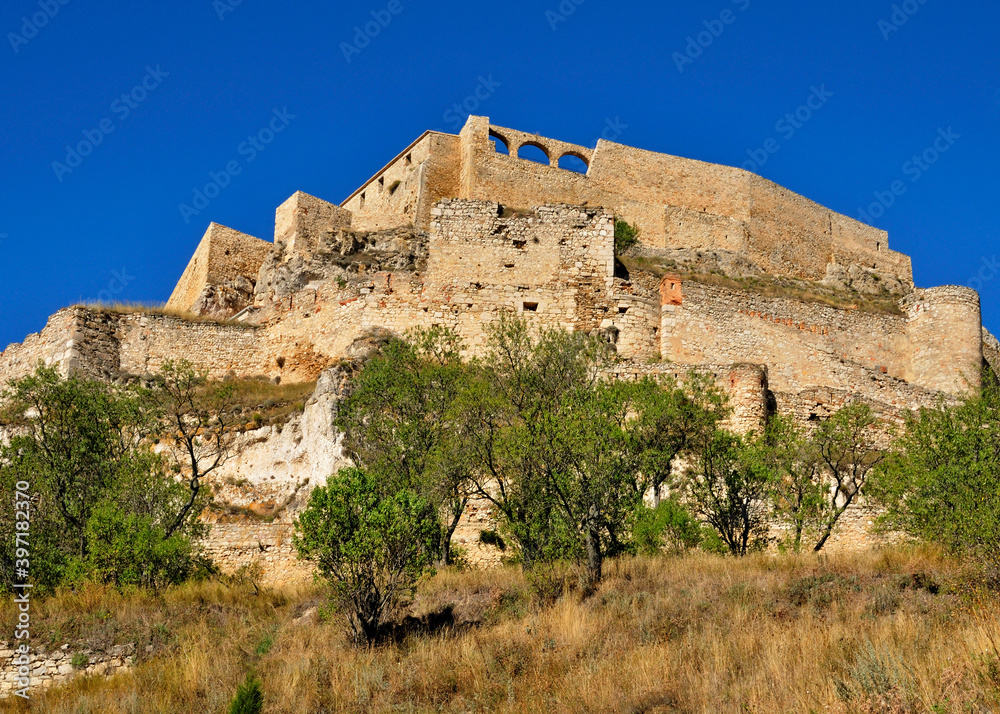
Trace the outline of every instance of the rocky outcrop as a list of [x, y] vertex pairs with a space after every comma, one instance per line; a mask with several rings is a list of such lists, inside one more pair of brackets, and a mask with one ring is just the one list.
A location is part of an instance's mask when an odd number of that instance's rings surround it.
[[294, 416], [284, 424], [248, 431], [238, 436], [232, 444], [232, 455], [208, 480], [215, 498], [215, 506], [206, 518], [212, 526], [204, 545], [206, 551], [223, 571], [233, 571], [243, 566], [261, 563], [268, 581], [273, 582], [302, 577], [310, 571], [297, 563], [291, 542], [292, 526], [295, 517], [305, 507], [312, 489], [325, 483], [328, 477], [352, 462], [343, 453], [342, 435], [335, 427], [338, 405], [345, 385], [346, 373], [341, 368], [333, 368], [322, 374], [302, 413]]
[[254, 303], [255, 284], [245, 277], [238, 277], [219, 285], [209, 285], [205, 287], [198, 297], [191, 309], [193, 313], [218, 319], [228, 319]]
[[344, 230], [328, 233], [314, 252], [308, 253], [293, 251], [283, 242], [276, 243], [265, 259], [259, 272], [256, 287], [256, 303], [261, 305], [300, 291], [311, 285], [331, 281], [348, 281], [362, 274], [381, 271], [422, 270], [427, 264], [427, 234], [406, 228], [396, 229], [367, 233]]
[[826, 276], [823, 283], [834, 289], [852, 291], [867, 295], [874, 295], [887, 294], [901, 296], [910, 293], [913, 289], [913, 284], [904, 282], [895, 277], [881, 273], [879, 271], [854, 264], [847, 266], [833, 263], [827, 265]]

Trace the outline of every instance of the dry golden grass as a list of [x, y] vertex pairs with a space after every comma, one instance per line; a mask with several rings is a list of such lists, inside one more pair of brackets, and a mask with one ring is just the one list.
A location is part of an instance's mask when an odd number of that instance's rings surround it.
[[208, 322], [218, 324], [232, 324], [237, 325], [241, 323], [232, 323], [227, 319], [222, 319], [210, 316], [196, 314], [188, 311], [169, 308], [161, 304], [154, 304], [119, 302], [108, 303], [100, 302], [89, 302], [75, 306], [99, 311], [120, 314], [144, 314], [171, 317], [191, 322]]
[[837, 290], [817, 282], [762, 275], [758, 277], [732, 277], [717, 273], [693, 272], [671, 262], [641, 257], [626, 257], [621, 259], [628, 269], [647, 272], [659, 278], [668, 273], [680, 276], [682, 280], [755, 293], [767, 297], [786, 298], [803, 302], [819, 304], [840, 309], [855, 309], [875, 314], [904, 315], [898, 303], [899, 296], [884, 295], [880, 296], [864, 295], [851, 291]]
[[305, 404], [315, 391], [317, 382], [288, 383], [276, 384], [265, 378], [228, 378], [224, 383], [213, 381], [203, 385], [196, 396], [198, 405], [202, 408], [211, 410], [215, 402], [214, 395], [222, 383], [231, 388], [230, 406], [239, 408], [242, 415], [246, 417], [248, 428], [274, 424], [284, 424], [291, 417], [304, 410]]
[[[413, 609], [417, 616], [452, 604], [455, 625], [374, 649], [354, 649], [336, 618], [322, 622], [314, 614], [323, 597], [318, 585], [253, 596], [251, 590], [214, 583], [186, 586], [164, 594], [122, 596], [101, 588], [59, 596], [42, 605], [33, 622], [38, 638], [48, 629], [84, 621], [95, 613], [111, 613], [107, 641], [156, 636], [154, 652], [128, 674], [77, 682], [37, 697], [34, 712], [223, 712], [237, 686], [251, 669], [262, 676], [267, 712], [693, 712], [1000, 712], [1000, 597], [977, 581], [976, 570], [926, 550], [896, 550], [849, 556], [756, 556], [742, 560], [708, 556], [624, 559], [610, 564], [598, 593], [583, 601], [573, 592], [549, 606], [538, 605], [520, 571], [510, 568], [485, 572], [442, 572], [422, 585]], [[14, 615], [9, 605], [3, 609], [0, 625], [10, 630]], [[0, 709], [15, 712], [20, 704], [7, 702]], [[86, 636], [91, 625], [73, 631]]]

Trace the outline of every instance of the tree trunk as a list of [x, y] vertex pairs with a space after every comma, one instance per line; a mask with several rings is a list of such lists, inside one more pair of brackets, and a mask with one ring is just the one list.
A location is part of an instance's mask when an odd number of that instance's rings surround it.
[[588, 526], [585, 532], [585, 540], [587, 559], [587, 578], [586, 589], [591, 592], [600, 582], [602, 578], [602, 556], [600, 544], [599, 535], [596, 528], [592, 526]]
[[451, 550], [451, 540], [463, 514], [469, 498], [464, 498], [453, 504], [451, 511], [451, 520], [445, 527], [442, 533], [442, 540], [440, 544], [441, 554], [441, 558], [438, 564], [440, 566], [444, 566], [452, 564]]
[[818, 552], [822, 549], [832, 533], [833, 523], [828, 523], [826, 528], [823, 534], [817, 543], [814, 548], [814, 552]]

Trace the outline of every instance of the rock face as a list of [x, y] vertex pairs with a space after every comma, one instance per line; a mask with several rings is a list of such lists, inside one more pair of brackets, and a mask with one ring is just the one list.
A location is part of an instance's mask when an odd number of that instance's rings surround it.
[[344, 386], [345, 372], [335, 368], [323, 373], [303, 412], [293, 417], [281, 427], [271, 426], [241, 434], [234, 442], [231, 456], [220, 469], [210, 475], [208, 481], [218, 502], [224, 504], [222, 510], [207, 518], [211, 525], [211, 531], [204, 545], [207, 552], [225, 571], [232, 571], [242, 566], [260, 563], [268, 581], [281, 581], [305, 576], [310, 571], [297, 563], [291, 541], [293, 519], [304, 507], [313, 488], [324, 484], [330, 475], [351, 463], [342, 452], [342, 436], [334, 425], [338, 402]]
[[360, 272], [365, 273], [400, 270], [405, 271], [423, 270], [427, 259], [427, 234], [403, 228], [367, 233], [343, 229], [321, 235], [317, 249], [311, 253], [292, 251], [285, 242], [277, 242], [264, 260], [257, 277], [256, 298], [259, 305], [271, 301], [278, 300], [302, 290], [313, 284], [339, 280], [345, 282]]
[[193, 313], [218, 319], [227, 319], [235, 315], [245, 308], [253, 305], [255, 285], [248, 279], [241, 276], [227, 281], [219, 285], [208, 285], [204, 288], [191, 308]]

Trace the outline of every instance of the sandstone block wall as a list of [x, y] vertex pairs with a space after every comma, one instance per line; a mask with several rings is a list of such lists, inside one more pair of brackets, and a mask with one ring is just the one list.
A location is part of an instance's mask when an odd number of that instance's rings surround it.
[[548, 206], [504, 217], [497, 202], [446, 200], [438, 203], [428, 242], [427, 270], [423, 274], [407, 270], [370, 272], [363, 271], [339, 282], [334, 279], [265, 305], [258, 317], [271, 352], [282, 344], [289, 355], [308, 347], [332, 360], [341, 357], [352, 342], [368, 330], [381, 327], [401, 334], [413, 327], [439, 325], [453, 328], [474, 352], [485, 342], [485, 328], [503, 309], [521, 314], [536, 324], [591, 331], [603, 328], [617, 336], [621, 355], [645, 360], [656, 356], [659, 307], [654, 297], [636, 294], [633, 287], [613, 278], [613, 227], [610, 214], [600, 209]]
[[[834, 212], [758, 176], [739, 169], [646, 151], [602, 140], [594, 150], [491, 125], [486, 117], [471, 117], [461, 132], [461, 197], [493, 200], [516, 206], [562, 203], [602, 205], [640, 227], [645, 244], [667, 248], [696, 248], [740, 251], [767, 273], [818, 280], [824, 279], [829, 262], [863, 265], [912, 285], [912, 270], [908, 256], [889, 250], [886, 233]], [[548, 166], [516, 158], [517, 148], [527, 144], [540, 147], [551, 160]], [[586, 176], [557, 168], [558, 158], [568, 154], [580, 157], [589, 165]], [[496, 153], [495, 141], [510, 145], [510, 155]]]
[[66, 308], [53, 314], [42, 331], [29, 335], [22, 343], [9, 345], [0, 355], [0, 385], [27, 375], [33, 372], [39, 363], [57, 368], [61, 374], [66, 375], [69, 359], [77, 356], [73, 351], [76, 345], [70, 344], [78, 318], [78, 308]]
[[983, 362], [983, 337], [979, 294], [970, 288], [955, 286], [945, 286], [923, 290], [917, 290], [903, 300], [907, 315], [907, 326], [912, 342], [912, 381], [927, 387], [953, 394], [978, 391], [981, 386], [981, 370]]
[[0, 385], [32, 373], [39, 362], [56, 367], [63, 376], [72, 373], [100, 379], [110, 379], [122, 374], [148, 374], [158, 371], [165, 361], [186, 359], [200, 369], [206, 369], [212, 378], [221, 379], [231, 372], [244, 376], [271, 375], [278, 369], [270, 361], [270, 355], [255, 326], [194, 321], [166, 315], [141, 313], [117, 313], [88, 307], [72, 307], [56, 312], [41, 333], [29, 336], [21, 345], [12, 345], [0, 355]]
[[426, 228], [431, 222], [431, 210], [439, 199], [458, 197], [460, 162], [458, 137], [428, 130], [342, 203], [342, 207], [350, 211], [355, 217], [354, 227], [358, 230], [381, 230], [411, 224]]
[[136, 313], [122, 316], [119, 322], [117, 338], [121, 371], [130, 374], [148, 374], [157, 372], [167, 360], [188, 359], [196, 368], [208, 370], [210, 378], [220, 379], [232, 373], [242, 376], [255, 376], [268, 375], [272, 370], [257, 327], [249, 325], [190, 321], [168, 316]]
[[[310, 253], [316, 250], [325, 234], [351, 228], [352, 218], [351, 213], [323, 200], [299, 191], [294, 194], [276, 209], [276, 214], [274, 238], [275, 243], [284, 242], [289, 252]], [[263, 261], [263, 255], [253, 272], [255, 279]]]
[[[112, 646], [107, 651], [79, 650], [73, 649], [67, 644], [58, 649], [36, 648], [32, 642], [29, 695], [35, 694], [38, 690], [67, 683], [76, 677], [91, 676], [110, 676], [131, 669], [136, 648], [134, 643]], [[16, 649], [22, 641], [0, 642], [0, 699], [15, 696], [14, 692], [22, 687], [18, 684], [19, 666], [13, 663], [18, 656]], [[86, 658], [86, 663], [78, 669], [72, 665], [73, 658], [81, 655]]]
[[961, 375], [970, 374], [970, 383], [978, 388], [978, 367], [982, 361], [982, 340], [977, 296], [964, 288], [945, 288], [916, 292], [906, 303], [909, 315], [875, 314], [703, 284], [666, 277], [663, 283], [677, 286], [661, 306], [661, 351], [665, 358], [688, 364], [744, 361], [769, 365], [771, 386], [775, 391], [796, 392], [815, 386], [891, 392], [892, 381], [904, 381], [923, 388], [955, 394], [968, 388]]
[[219, 286], [240, 276], [255, 282], [258, 271], [271, 246], [268, 242], [215, 223], [211, 223], [167, 303], [167, 308], [171, 310], [184, 311], [190, 310], [206, 286]]
[[982, 346], [983, 352], [984, 366], [988, 366], [993, 369], [994, 375], [1000, 376], [1000, 341], [987, 330], [983, 327], [983, 341]]

